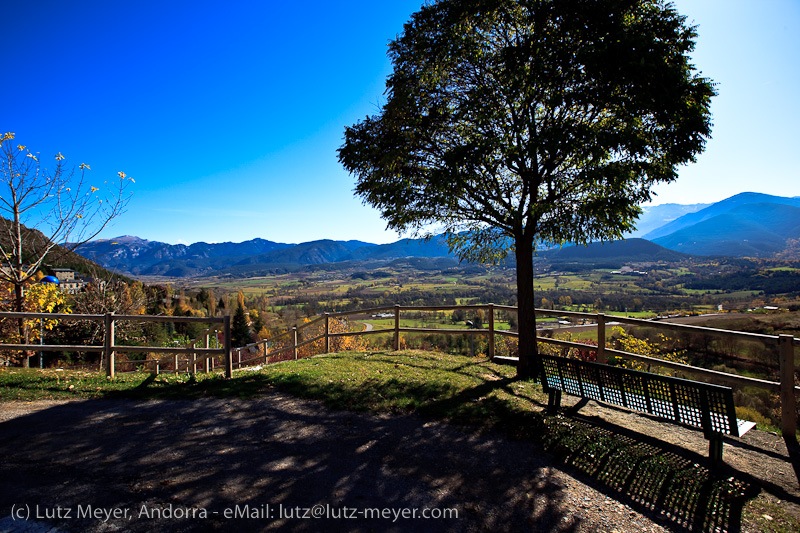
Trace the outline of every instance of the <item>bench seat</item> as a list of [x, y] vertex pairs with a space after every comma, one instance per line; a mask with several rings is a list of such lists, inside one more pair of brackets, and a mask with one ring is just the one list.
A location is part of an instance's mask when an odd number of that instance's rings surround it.
[[549, 395], [549, 410], [555, 410], [559, 407], [562, 392], [583, 398], [602, 402], [649, 414], [669, 421], [702, 429], [709, 442], [709, 456], [714, 463], [722, 460], [722, 435], [740, 437], [754, 427], [755, 423], [736, 419], [732, 390], [728, 387], [627, 369], [620, 367], [549, 355], [541, 355], [544, 389]]

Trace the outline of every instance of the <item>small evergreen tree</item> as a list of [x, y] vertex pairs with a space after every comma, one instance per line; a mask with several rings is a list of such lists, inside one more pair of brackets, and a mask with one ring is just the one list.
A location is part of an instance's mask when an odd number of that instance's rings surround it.
[[237, 347], [243, 346], [251, 342], [251, 335], [244, 309], [242, 305], [238, 305], [232, 321], [231, 330], [231, 338], [232, 346]]

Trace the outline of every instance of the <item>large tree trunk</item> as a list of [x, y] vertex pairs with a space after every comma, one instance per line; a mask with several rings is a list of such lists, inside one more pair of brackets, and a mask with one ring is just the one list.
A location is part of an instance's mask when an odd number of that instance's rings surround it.
[[517, 376], [526, 380], [538, 377], [539, 360], [536, 339], [536, 322], [534, 298], [533, 239], [523, 236], [515, 238], [518, 306], [519, 358], [517, 370]]

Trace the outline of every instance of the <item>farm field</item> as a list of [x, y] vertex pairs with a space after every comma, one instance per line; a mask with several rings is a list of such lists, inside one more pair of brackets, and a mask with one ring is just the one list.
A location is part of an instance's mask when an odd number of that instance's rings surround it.
[[[414, 261], [408, 260], [376, 265], [354, 264], [335, 268], [319, 266], [249, 278], [215, 277], [171, 280], [176, 288], [190, 297], [202, 288], [227, 299], [239, 292], [276, 327], [325, 312], [388, 307], [395, 305], [464, 305], [492, 303], [512, 306], [516, 304], [516, 274], [512, 267]], [[721, 265], [714, 263], [691, 262], [684, 264], [656, 264], [636, 267], [644, 270], [622, 272], [611, 267], [598, 268], [539, 264], [534, 283], [537, 308], [584, 312], [601, 312], [612, 315], [646, 318], [667, 314], [702, 314], [723, 311], [757, 309], [771, 305], [800, 308], [800, 293], [797, 286], [787, 282], [781, 287], [760, 290], [742, 288], [743, 283], [730, 284], [729, 276], [746, 274], [758, 281], [768, 274], [759, 276], [749, 269], [753, 266]], [[796, 268], [766, 264], [763, 272], [793, 273]], [[384, 327], [379, 321], [371, 321], [374, 327]]]

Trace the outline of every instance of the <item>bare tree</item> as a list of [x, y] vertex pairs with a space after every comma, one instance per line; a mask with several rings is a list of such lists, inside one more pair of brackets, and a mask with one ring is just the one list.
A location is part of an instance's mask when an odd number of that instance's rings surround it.
[[[55, 166], [50, 170], [42, 166], [38, 155], [21, 144], [14, 145], [14, 133], [4, 133], [0, 139], [0, 226], [0, 281], [8, 282], [14, 287], [13, 308], [18, 312], [23, 309], [24, 285], [35, 276], [48, 256], [67, 254], [98, 235], [111, 221], [122, 213], [130, 197], [126, 187], [134, 181], [120, 171], [116, 180], [93, 183], [86, 178], [89, 165], [81, 163], [78, 168], [65, 166], [65, 158], [61, 153], [55, 154]], [[23, 324], [20, 318], [18, 331], [23, 335]]]

